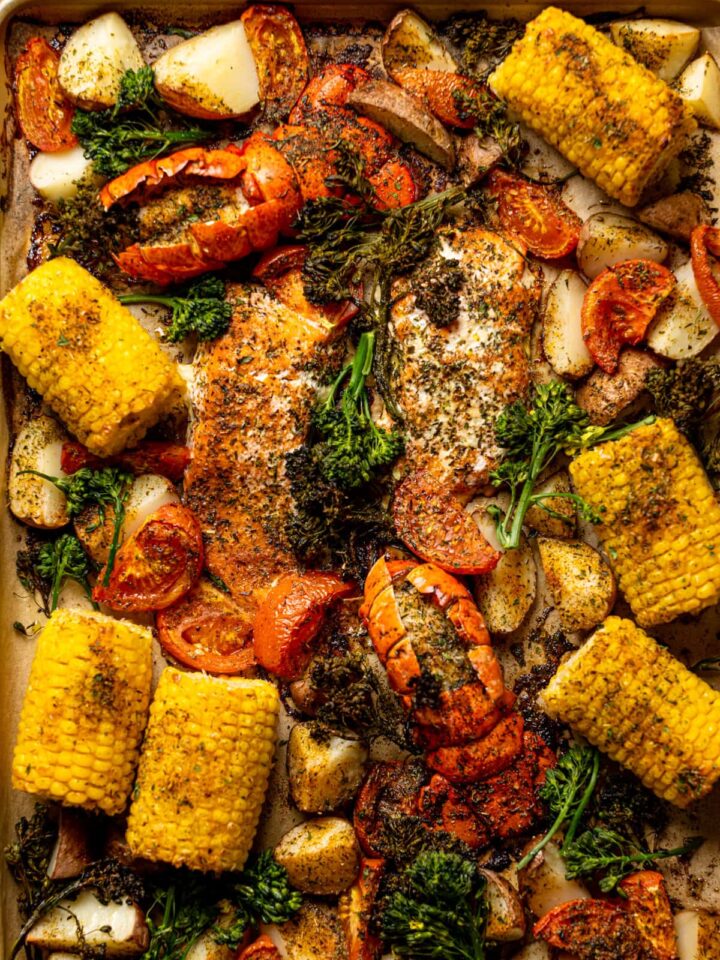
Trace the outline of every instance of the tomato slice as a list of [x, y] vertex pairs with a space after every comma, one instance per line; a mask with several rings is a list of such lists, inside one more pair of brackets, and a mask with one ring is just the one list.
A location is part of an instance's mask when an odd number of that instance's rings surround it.
[[135, 533], [125, 542], [117, 553], [107, 586], [103, 582], [105, 570], [101, 571], [93, 592], [93, 599], [114, 609], [133, 611], [160, 610], [170, 606], [187, 593], [199, 579], [203, 563], [203, 546], [200, 525], [190, 510], [179, 504], [165, 504], [149, 517]]
[[577, 899], [563, 903], [552, 909], [535, 924], [533, 932], [534, 936], [542, 939], [554, 948], [568, 951], [579, 960], [638, 960], [645, 955], [641, 938], [632, 920], [620, 907], [609, 901], [590, 899]]
[[216, 674], [237, 674], [252, 668], [255, 662], [251, 639], [253, 618], [246, 613], [228, 596], [205, 579], [201, 579], [192, 589], [173, 605], [158, 612], [156, 620], [160, 643], [165, 653], [186, 666]]
[[711, 259], [710, 254], [714, 257], [720, 257], [720, 229], [707, 225], [700, 225], [692, 231], [690, 243], [693, 274], [703, 301], [716, 324], [720, 327], [720, 284], [717, 278], [715, 265]]
[[66, 474], [72, 474], [85, 467], [97, 469], [110, 465], [120, 466], [138, 476], [145, 474], [159, 474], [176, 483], [181, 481], [191, 458], [191, 452], [188, 447], [170, 442], [154, 441], [142, 441], [133, 449], [112, 457], [102, 458], [94, 455], [81, 443], [68, 441], [63, 444], [61, 452], [61, 469]]
[[436, 478], [426, 471], [417, 471], [408, 475], [396, 489], [393, 502], [393, 519], [398, 536], [413, 553], [451, 573], [466, 575], [481, 575], [493, 570], [502, 555], [493, 549], [457, 499], [443, 491]]
[[460, 129], [471, 129], [476, 125], [476, 120], [469, 108], [463, 108], [463, 96], [473, 99], [479, 95], [482, 88], [470, 78], [456, 73], [411, 67], [394, 71], [393, 80], [418, 99], [422, 100], [435, 116], [446, 125]]
[[302, 93], [308, 79], [309, 63], [304, 37], [296, 19], [286, 8], [272, 4], [253, 4], [242, 13], [241, 19], [257, 66], [261, 97], [266, 118], [276, 122], [286, 117]]
[[378, 895], [382, 878], [385, 871], [385, 860], [380, 858], [370, 858], [362, 857], [356, 881], [345, 894], [345, 909], [340, 911], [342, 925], [347, 945], [347, 960], [374, 960], [381, 955], [381, 940], [370, 930], [370, 920]]
[[257, 612], [254, 625], [254, 652], [259, 664], [282, 679], [294, 680], [300, 677], [311, 656], [310, 644], [320, 628], [326, 609], [332, 601], [353, 594], [356, 590], [355, 585], [344, 581], [336, 574], [310, 571], [303, 574], [290, 573], [281, 577], [271, 589]]
[[560, 199], [556, 189], [529, 181], [521, 177], [494, 169], [487, 178], [488, 189], [498, 202], [498, 213], [503, 229], [523, 242], [534, 255], [547, 259], [556, 259], [571, 253], [577, 246], [583, 221]]
[[282, 960], [280, 952], [271, 939], [268, 934], [263, 934], [247, 946], [240, 945], [239, 951], [236, 956], [236, 960]]
[[631, 915], [640, 934], [651, 946], [651, 956], [657, 960], [676, 960], [677, 954], [676, 938], [672, 911], [663, 875], [656, 871], [646, 870], [629, 875], [620, 882], [619, 889], [626, 898], [620, 905]]
[[75, 146], [78, 140], [71, 130], [74, 108], [61, 91], [58, 79], [59, 55], [43, 37], [33, 37], [28, 42], [25, 49], [17, 59], [15, 67], [15, 90], [18, 120], [24, 136], [36, 147], [43, 151], [54, 152]]
[[581, 320], [583, 337], [595, 363], [610, 375], [617, 370], [620, 351], [624, 344], [634, 345], [641, 341], [660, 306], [676, 285], [674, 273], [652, 260], [626, 260], [604, 270], [592, 281], [585, 294], [582, 307]]

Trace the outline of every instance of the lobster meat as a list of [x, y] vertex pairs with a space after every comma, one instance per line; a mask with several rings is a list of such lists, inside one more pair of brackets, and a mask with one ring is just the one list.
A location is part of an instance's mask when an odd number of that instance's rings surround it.
[[375, 189], [374, 204], [380, 209], [399, 207], [415, 200], [419, 194], [411, 168], [399, 158], [396, 139], [376, 122], [356, 115], [346, 104], [350, 91], [370, 78], [365, 70], [350, 64], [335, 64], [310, 80], [285, 124], [269, 135], [258, 131], [241, 143], [218, 149], [191, 148], [138, 164], [102, 187], [99, 198], [106, 211], [116, 204], [141, 203], [140, 225], [141, 239], [114, 257], [119, 267], [131, 277], [163, 285], [180, 282], [278, 244], [280, 237], [291, 235], [293, 222], [305, 201], [347, 192], [331, 183], [339, 153], [337, 143], [347, 143], [363, 157], [365, 175]]

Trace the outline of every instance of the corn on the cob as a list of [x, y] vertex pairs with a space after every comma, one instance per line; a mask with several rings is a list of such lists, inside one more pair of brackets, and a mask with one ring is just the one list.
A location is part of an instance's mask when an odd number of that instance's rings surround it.
[[547, 712], [567, 723], [615, 760], [630, 769], [653, 792], [682, 808], [708, 792], [720, 776], [720, 695], [629, 620], [610, 616], [585, 645], [562, 664], [541, 697]]
[[241, 869], [251, 848], [266, 790], [274, 752], [279, 701], [276, 689], [266, 681], [216, 677], [168, 668], [162, 673], [152, 705], [128, 822], [127, 841], [134, 855], [206, 871]]
[[619, 584], [641, 627], [669, 622], [681, 614], [696, 612], [720, 600], [720, 507], [696, 453], [671, 420], [660, 419], [649, 425], [639, 427], [618, 441], [604, 443], [579, 455], [569, 467], [575, 488], [588, 503], [601, 513], [602, 521], [596, 529], [615, 570]]
[[45, 262], [20, 282], [0, 303], [0, 344], [32, 388], [38, 391], [76, 437], [97, 455], [114, 455], [143, 436], [149, 427], [176, 404], [183, 391], [183, 383], [174, 363], [125, 307], [95, 278], [75, 262], [63, 257]]
[[148, 629], [96, 613], [56, 609], [39, 637], [22, 710], [13, 761], [12, 780], [15, 788], [75, 806], [102, 811], [112, 816], [123, 811], [131, 790], [150, 698], [152, 673], [151, 635]]
[[687, 134], [696, 127], [690, 110], [676, 92], [594, 28], [568, 13], [550, 6], [527, 25], [526, 32], [490, 78], [490, 86], [528, 124], [606, 192], [629, 206], [637, 204], [645, 188], [660, 175], [672, 158], [683, 148]]

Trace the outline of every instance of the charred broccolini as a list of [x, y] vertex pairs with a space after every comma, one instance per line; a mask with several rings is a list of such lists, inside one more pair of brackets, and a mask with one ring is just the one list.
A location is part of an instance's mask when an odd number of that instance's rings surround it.
[[[88, 578], [92, 570], [91, 562], [77, 537], [71, 534], [63, 534], [55, 540], [44, 543], [38, 551], [36, 565], [37, 575], [49, 584], [49, 613], [56, 609], [60, 592], [64, 583], [69, 580], [77, 581], [83, 588], [88, 598], [92, 600], [92, 593]], [[93, 606], [98, 609], [97, 605], [93, 601]]]
[[172, 296], [141, 293], [123, 295], [118, 298], [124, 305], [137, 304], [158, 304], [171, 309], [170, 324], [164, 336], [168, 341], [174, 343], [194, 334], [200, 342], [215, 339], [227, 332], [232, 316], [233, 305], [225, 299], [225, 283], [217, 276], [206, 276], [192, 283], [184, 293]]

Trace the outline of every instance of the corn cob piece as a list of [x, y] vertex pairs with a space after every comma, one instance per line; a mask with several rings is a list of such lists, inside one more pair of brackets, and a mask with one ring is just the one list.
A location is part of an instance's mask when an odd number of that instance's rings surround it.
[[630, 206], [637, 204], [645, 188], [658, 177], [681, 148], [696, 125], [690, 110], [675, 91], [592, 27], [567, 12], [549, 6], [528, 24], [524, 35], [489, 79], [490, 86], [523, 120], [611, 196]]
[[601, 511], [602, 521], [596, 529], [613, 566], [620, 586], [640, 626], [651, 626], [670, 621], [684, 613], [695, 613], [720, 600], [720, 507], [702, 466], [692, 447], [670, 419], [657, 419], [654, 424], [638, 427], [620, 440], [602, 444], [579, 455], [569, 467], [575, 488], [594, 509]]
[[720, 776], [720, 695], [629, 620], [613, 616], [607, 619], [586, 644], [562, 664], [541, 697], [548, 714], [567, 723], [616, 761], [630, 769], [654, 793], [682, 808], [709, 792]]
[[74, 261], [61, 257], [48, 261], [31, 272], [0, 303], [0, 345], [32, 387], [38, 391], [76, 437], [98, 456], [114, 455], [141, 438], [149, 428], [176, 404], [183, 393], [183, 383], [176, 366], [127, 309], [117, 301], [101, 283]]
[[216, 677], [168, 668], [162, 673], [153, 702], [128, 823], [127, 842], [135, 855], [204, 871], [238, 870], [243, 867], [252, 844], [264, 798], [274, 754], [279, 701], [274, 685], [260, 680]]
[[152, 670], [150, 630], [97, 613], [58, 609], [53, 613], [39, 637], [21, 714], [12, 767], [12, 784], [17, 789], [67, 804], [114, 815], [123, 811], [131, 790], [150, 699]]

